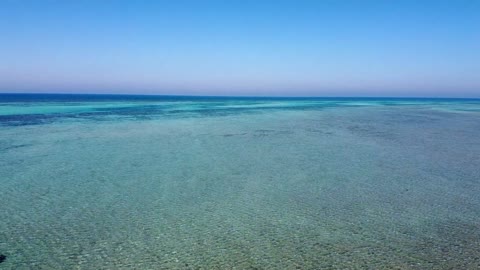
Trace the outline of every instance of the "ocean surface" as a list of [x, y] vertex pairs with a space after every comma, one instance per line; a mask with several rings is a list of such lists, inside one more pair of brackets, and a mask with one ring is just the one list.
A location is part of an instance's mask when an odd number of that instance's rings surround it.
[[0, 255], [0, 269], [480, 269], [480, 100], [466, 99], [286, 98], [246, 98], [84, 95], [28, 95], [0, 94]]

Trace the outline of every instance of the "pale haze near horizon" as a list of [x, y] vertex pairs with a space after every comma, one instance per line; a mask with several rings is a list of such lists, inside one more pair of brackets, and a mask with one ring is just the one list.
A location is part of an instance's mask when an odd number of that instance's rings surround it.
[[1, 1], [0, 6], [0, 93], [108, 93], [131, 94], [205, 95], [316, 96], [411, 96], [444, 97], [480, 97], [480, 36], [478, 30], [480, 23], [480, 1], [457, 1], [172, 1], [71, 1]]

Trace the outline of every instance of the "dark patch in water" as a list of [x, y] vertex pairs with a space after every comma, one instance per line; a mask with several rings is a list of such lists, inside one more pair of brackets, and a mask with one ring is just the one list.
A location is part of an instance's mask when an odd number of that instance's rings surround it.
[[0, 254], [0, 263], [2, 263], [6, 260], [6, 256], [2, 254]]
[[260, 130], [255, 130], [255, 132], [254, 136], [257, 137], [263, 137], [268, 136], [275, 132], [275, 130], [270, 130], [262, 129], [258, 129]]
[[323, 135], [332, 135], [335, 134], [331, 131], [326, 131], [321, 129], [311, 128], [306, 128], [305, 131], [313, 133], [317, 133]]
[[258, 129], [260, 130], [255, 130], [253, 134], [254, 137], [265, 137], [275, 135], [286, 135], [293, 134], [293, 131], [287, 130], [276, 130]]
[[16, 149], [24, 147], [32, 146], [32, 144], [22, 144], [18, 145], [14, 145], [6, 147], [0, 150], [6, 150], [4, 151], [9, 150]]
[[1, 115], [0, 118], [0, 125], [9, 126], [17, 126], [32, 125], [36, 125], [48, 123], [53, 122], [54, 118], [59, 118], [59, 115], [53, 114], [48, 115], [44, 114], [30, 114], [26, 115]]
[[364, 124], [356, 124], [347, 127], [348, 130], [353, 133], [363, 137], [368, 137], [393, 141], [398, 139], [396, 134], [389, 131], [386, 127], [387, 126], [376, 126]]
[[221, 136], [226, 137], [239, 136], [243, 136], [247, 134], [248, 133], [231, 133], [227, 134], [224, 134]]

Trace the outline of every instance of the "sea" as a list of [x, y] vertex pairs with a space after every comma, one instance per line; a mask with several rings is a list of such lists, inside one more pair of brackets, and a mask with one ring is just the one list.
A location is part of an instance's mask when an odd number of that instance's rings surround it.
[[38, 94], [0, 94], [0, 269], [480, 269], [480, 99], [389, 98], [301, 98]]

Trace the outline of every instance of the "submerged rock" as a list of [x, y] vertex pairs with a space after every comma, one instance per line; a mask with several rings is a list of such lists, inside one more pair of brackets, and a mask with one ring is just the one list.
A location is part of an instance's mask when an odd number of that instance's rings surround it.
[[4, 262], [6, 258], [6, 256], [2, 254], [0, 254], [0, 263]]

